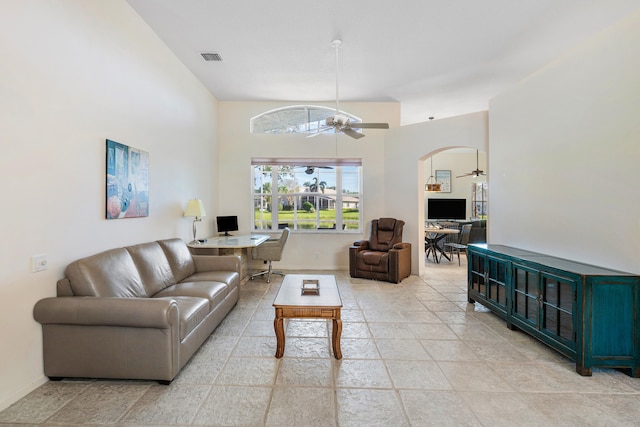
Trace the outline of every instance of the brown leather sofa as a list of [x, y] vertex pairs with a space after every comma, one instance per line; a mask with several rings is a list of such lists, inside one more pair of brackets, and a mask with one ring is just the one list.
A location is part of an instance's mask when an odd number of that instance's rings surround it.
[[57, 297], [42, 299], [34, 306], [34, 319], [42, 324], [43, 340], [44, 372], [52, 381], [67, 377], [147, 379], [168, 383], [173, 379], [238, 301], [240, 278], [240, 256], [193, 256], [184, 242], [179, 239], [168, 239], [121, 248], [112, 249], [71, 263], [66, 270], [66, 277], [57, 282]]
[[411, 274], [411, 243], [401, 243], [404, 221], [391, 218], [381, 218], [372, 221], [370, 239], [357, 241], [349, 249], [350, 277], [372, 279], [398, 283]]

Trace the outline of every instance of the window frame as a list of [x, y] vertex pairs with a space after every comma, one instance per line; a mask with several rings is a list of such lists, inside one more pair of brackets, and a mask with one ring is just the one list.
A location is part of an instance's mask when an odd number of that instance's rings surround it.
[[[320, 129], [324, 133], [335, 133], [335, 129], [331, 128], [324, 128], [322, 123], [326, 118], [336, 114], [336, 108], [316, 105], [304, 104], [295, 105], [276, 108], [259, 114], [250, 119], [250, 133], [255, 134], [276, 134], [280, 135], [291, 134], [313, 134], [320, 133]], [[259, 119], [272, 114], [289, 111], [295, 111], [300, 110], [304, 111], [305, 122], [301, 123], [292, 123], [287, 127], [283, 127], [269, 131], [256, 131], [256, 127], [255, 122]], [[361, 123], [362, 119], [342, 110], [338, 110], [338, 114], [344, 115], [348, 117], [351, 123]], [[312, 110], [322, 111], [327, 113], [320, 120], [310, 121]], [[297, 130], [291, 126], [298, 126]], [[357, 129], [357, 126], [352, 126]]]
[[[277, 207], [285, 197], [291, 203], [281, 203], [290, 207], [293, 212], [293, 218], [287, 220], [290, 230], [295, 233], [361, 233], [363, 226], [363, 212], [362, 208], [363, 196], [363, 171], [361, 159], [292, 159], [252, 158], [251, 165], [251, 177], [252, 181], [251, 196], [251, 212], [252, 232], [269, 232], [279, 228], [279, 209], [270, 211], [270, 219], [257, 218], [257, 209], [261, 212], [269, 212], [269, 206], [273, 206], [273, 201], [277, 199]], [[328, 196], [318, 188], [314, 191], [301, 191], [301, 184], [296, 181], [298, 191], [290, 192], [282, 191], [279, 179], [281, 170], [286, 167], [286, 173], [293, 174], [292, 169], [313, 165], [313, 167], [330, 167], [335, 175], [335, 193]], [[358, 220], [344, 220], [343, 213], [345, 203], [345, 196], [351, 196], [357, 198], [357, 204]], [[350, 172], [344, 167], [356, 167], [357, 179], [357, 193], [344, 193], [344, 186], [343, 177]], [[298, 218], [298, 213], [303, 212], [302, 203], [312, 198], [316, 215], [314, 221], [307, 218]], [[335, 212], [335, 220], [320, 219], [321, 205], [323, 199], [330, 207], [332, 199]], [[257, 167], [265, 166], [270, 168], [270, 180], [258, 179]], [[312, 228], [302, 227], [302, 225], [314, 223]], [[325, 226], [330, 223], [335, 223], [335, 228]], [[357, 228], [350, 228], [349, 225], [357, 224]], [[337, 206], [342, 206], [342, 209], [336, 209]], [[263, 191], [268, 187], [270, 191]]]

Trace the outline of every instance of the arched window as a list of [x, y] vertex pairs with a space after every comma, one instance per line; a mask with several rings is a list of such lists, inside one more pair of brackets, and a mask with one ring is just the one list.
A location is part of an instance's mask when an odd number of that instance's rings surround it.
[[[281, 134], [308, 133], [316, 133], [321, 130], [328, 133], [332, 133], [335, 130], [331, 129], [322, 130], [325, 124], [325, 119], [336, 114], [336, 110], [328, 107], [308, 105], [299, 105], [280, 108], [268, 111], [250, 119], [250, 133]], [[362, 119], [340, 110], [340, 114], [346, 115], [352, 122], [362, 122]]]

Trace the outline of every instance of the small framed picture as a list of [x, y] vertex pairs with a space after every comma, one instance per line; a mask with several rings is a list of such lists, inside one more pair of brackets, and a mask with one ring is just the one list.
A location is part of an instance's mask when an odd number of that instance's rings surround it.
[[435, 170], [435, 177], [436, 181], [442, 184], [441, 192], [450, 193], [451, 191], [451, 170]]

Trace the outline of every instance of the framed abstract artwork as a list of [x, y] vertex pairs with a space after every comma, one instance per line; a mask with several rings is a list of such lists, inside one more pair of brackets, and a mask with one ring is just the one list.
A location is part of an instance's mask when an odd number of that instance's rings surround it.
[[145, 217], [149, 215], [148, 185], [149, 165], [149, 156], [147, 152], [107, 139], [106, 144], [106, 219]]
[[441, 183], [442, 187], [441, 192], [447, 193], [451, 193], [451, 170], [435, 170], [435, 177], [436, 181]]

